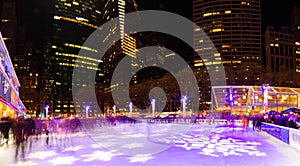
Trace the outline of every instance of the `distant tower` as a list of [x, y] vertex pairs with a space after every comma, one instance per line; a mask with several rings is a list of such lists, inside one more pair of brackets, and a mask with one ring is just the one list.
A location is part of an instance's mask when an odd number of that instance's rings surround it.
[[3, 2], [2, 10], [2, 14], [1, 27], [1, 31], [3, 35], [3, 39], [5, 42], [6, 46], [8, 50], [11, 55], [14, 55], [16, 51], [16, 46], [17, 28], [17, 24], [16, 7], [16, 3], [14, 2]]
[[291, 30], [295, 37], [295, 70], [297, 74], [300, 74], [300, 7], [294, 7], [291, 14]]
[[261, 65], [262, 56], [261, 45], [261, 21], [260, 0], [193, 0], [193, 21], [201, 28], [197, 29], [194, 29], [194, 43], [195, 49], [205, 56], [212, 48], [207, 47], [207, 41], [199, 33], [202, 29], [209, 37], [218, 51], [214, 56], [215, 57], [213, 61], [207, 61], [206, 59], [202, 59], [198, 56], [195, 56], [194, 63], [195, 68], [197, 68], [205, 66], [214, 70], [215, 64], [219, 64], [222, 63], [225, 67], [227, 78], [227, 84], [255, 84], [256, 80], [261, 78], [253, 77], [252, 71], [247, 72], [252, 64], [255, 65]]
[[[255, 68], [262, 68], [261, 31], [261, 19], [260, 0], [193, 0], [193, 22], [197, 24], [200, 28], [194, 28], [194, 50], [201, 54], [201, 57], [211, 57], [208, 59], [201, 59], [199, 55], [194, 55], [194, 71], [198, 80], [200, 89], [200, 109], [208, 109], [211, 101], [211, 81], [209, 78], [207, 70], [218, 72], [220, 72], [219, 65], [223, 64], [225, 71], [227, 84], [247, 85], [256, 84], [260, 84], [262, 72]], [[201, 30], [203, 30], [212, 42], [217, 50], [213, 55], [211, 55], [214, 48], [210, 45], [208, 40]]]
[[[91, 52], [97, 51], [93, 48], [82, 47], [86, 39], [100, 26], [102, 13], [101, 12], [101, 8], [104, 4], [103, 0], [79, 1], [68, 1], [54, 0], [53, 27], [53, 36], [51, 48], [53, 53], [52, 60], [52, 66], [54, 78], [52, 82], [52, 86], [54, 95], [48, 97], [52, 104], [49, 109], [56, 115], [75, 114], [75, 109], [75, 105], [79, 107], [76, 111], [85, 111], [84, 105], [78, 105], [73, 103], [72, 88], [72, 75], [75, 64], [75, 59], [81, 63], [84, 69], [99, 71], [98, 66], [101, 60], [92, 58], [88, 58], [84, 55], [79, 55], [80, 48]], [[81, 87], [85, 85], [77, 85]], [[91, 107], [90, 111], [93, 111]]]
[[[267, 77], [271, 76], [270, 80], [274, 85], [281, 86], [293, 86], [293, 79], [295, 79], [289, 75], [294, 75], [295, 71], [295, 64], [294, 60], [295, 60], [295, 41], [294, 36], [290, 31], [290, 27], [281, 27], [281, 29], [277, 29], [269, 25], [266, 30], [265, 37], [265, 45], [266, 63]], [[296, 44], [300, 44], [298, 41]]]

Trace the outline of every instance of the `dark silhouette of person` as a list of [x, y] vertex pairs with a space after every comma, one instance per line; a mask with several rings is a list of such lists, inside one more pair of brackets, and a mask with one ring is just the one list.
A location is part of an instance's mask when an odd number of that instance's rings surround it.
[[28, 142], [29, 150], [31, 150], [33, 141], [32, 139], [34, 138], [31, 138], [35, 135], [35, 131], [36, 127], [35, 122], [32, 118], [28, 118], [24, 120], [25, 124], [24, 129], [25, 142], [26, 141]]
[[21, 155], [24, 160], [25, 156], [25, 151], [23, 141], [24, 143], [24, 135], [25, 125], [26, 125], [24, 121], [24, 118], [23, 117], [19, 117], [15, 123], [14, 124], [14, 135], [16, 143], [16, 146], [15, 159], [17, 159], [19, 154], [19, 150], [21, 147]]
[[6, 144], [8, 144], [9, 138], [9, 131], [12, 125], [12, 121], [8, 118], [10, 117], [7, 117], [2, 119], [3, 121], [1, 128], [1, 133], [2, 131], [3, 137], [4, 139]]

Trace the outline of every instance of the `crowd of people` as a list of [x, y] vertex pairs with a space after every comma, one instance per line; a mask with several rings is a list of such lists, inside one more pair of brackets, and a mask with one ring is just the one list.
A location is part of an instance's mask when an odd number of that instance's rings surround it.
[[47, 145], [45, 146], [51, 146], [64, 147], [69, 146], [66, 144], [70, 144], [70, 138], [71, 134], [80, 131], [84, 131], [84, 129], [91, 128], [95, 127], [98, 123], [97, 119], [93, 118], [86, 119], [72, 118], [43, 119], [39, 118], [25, 118], [22, 116], [16, 118], [5, 117], [0, 119], [0, 133], [3, 137], [0, 139], [2, 146], [8, 146], [10, 140], [14, 141], [16, 146], [15, 157], [17, 159], [20, 157], [24, 159], [25, 155], [25, 150], [31, 151], [33, 143], [39, 139], [46, 139], [42, 141]]
[[[2, 136], [0, 142], [8, 145], [9, 139], [14, 139], [16, 147], [15, 157], [18, 158], [21, 151], [21, 157], [24, 158], [24, 154], [25, 148], [31, 149], [33, 141], [42, 138], [41, 136], [44, 132], [45, 144], [47, 146], [58, 146], [63, 147], [70, 142], [70, 134], [79, 131], [83, 131], [94, 128], [98, 126], [100, 127], [104, 125], [116, 125], [116, 121], [124, 123], [136, 123], [136, 120], [129, 118], [129, 119], [122, 117], [90, 118], [86, 118], [80, 119], [75, 117], [67, 118], [55, 118], [51, 119], [31, 118], [25, 118], [21, 116], [15, 119], [7, 117], [0, 119], [0, 132]], [[291, 116], [283, 114], [273, 114], [271, 115], [240, 116], [236, 115], [223, 115], [219, 118], [222, 119], [227, 120], [227, 125], [236, 120], [242, 120], [244, 128], [245, 127], [249, 126], [249, 122], [252, 122], [253, 130], [262, 131], [262, 123], [265, 122], [292, 128], [300, 129], [300, 116], [298, 115]], [[205, 115], [200, 117], [200, 119], [206, 119]]]
[[274, 115], [270, 115], [266, 118], [266, 122], [282, 126], [287, 127], [293, 128], [295, 129], [299, 129], [300, 127], [300, 115], [294, 114], [272, 114]]

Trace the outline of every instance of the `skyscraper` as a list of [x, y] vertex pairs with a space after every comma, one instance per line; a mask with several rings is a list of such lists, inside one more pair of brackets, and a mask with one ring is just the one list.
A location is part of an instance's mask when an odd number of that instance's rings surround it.
[[[83, 44], [90, 34], [98, 28], [101, 22], [101, 7], [105, 4], [100, 0], [91, 0], [87, 1], [83, 0], [74, 1], [56, 0], [54, 4], [53, 23], [53, 38], [51, 47], [54, 55], [51, 60], [52, 62], [53, 78], [48, 80], [48, 84], [53, 84], [48, 86], [53, 88], [53, 95], [48, 95], [48, 100], [51, 104], [50, 109], [54, 115], [58, 115], [70, 113], [75, 114], [75, 110], [72, 95], [72, 75], [75, 64], [75, 58], [81, 64], [75, 67], [82, 67], [91, 70], [99, 70], [98, 66], [101, 61], [93, 58], [88, 58], [83, 55], [78, 54], [80, 49], [93, 52], [98, 52], [95, 49], [82, 46]], [[77, 107], [79, 107], [76, 111], [85, 110], [82, 105]], [[81, 87], [85, 85], [77, 85]]]
[[[216, 48], [218, 52], [214, 55], [215, 57], [213, 61], [208, 61], [205, 59], [200, 59], [199, 56], [195, 56], [194, 61], [194, 66], [197, 67], [205, 66], [208, 68], [214, 68], [214, 64], [222, 63], [225, 67], [227, 78], [227, 83], [232, 84], [255, 84], [255, 80], [260, 79], [259, 76], [251, 80], [253, 74], [250, 70], [250, 64], [245, 67], [245, 63], [248, 63], [261, 64], [262, 57], [261, 48], [261, 21], [260, 0], [194, 0], [193, 5], [193, 21], [201, 28], [199, 29], [194, 29], [194, 44], [196, 50], [205, 55], [212, 48], [206, 47], [208, 41], [205, 41], [203, 36], [199, 35], [200, 30], [203, 30], [208, 36]], [[242, 69], [246, 71], [241, 71]]]
[[[217, 65], [223, 64], [225, 71], [227, 84], [235, 84], [239, 85], [250, 84], [258, 84], [261, 80], [260, 71], [252, 66], [262, 68], [261, 34], [261, 21], [260, 0], [193, 0], [193, 21], [201, 28], [194, 28], [194, 47], [197, 52], [201, 54], [201, 57], [211, 57], [207, 59], [201, 59], [199, 55], [194, 55], [194, 67], [195, 73], [200, 85], [200, 105], [203, 104], [202, 108], [206, 107], [207, 109], [210, 102], [210, 81], [207, 70], [219, 71], [219, 66]], [[217, 50], [217, 52], [212, 55], [210, 55], [214, 49], [210, 44], [206, 35], [207, 35], [214, 45]], [[202, 29], [206, 34], [205, 36], [202, 32]]]
[[119, 40], [115, 42], [105, 54], [103, 58], [103, 75], [99, 78], [98, 89], [101, 94], [102, 98], [100, 99], [102, 104], [102, 108], [106, 110], [110, 108], [114, 104], [111, 97], [111, 93], [113, 89], [118, 88], [118, 85], [111, 85], [111, 81], [114, 69], [116, 68], [118, 64], [125, 56], [129, 56], [135, 59], [136, 54], [136, 50], [139, 44], [138, 39], [138, 35], [131, 35], [125, 33], [125, 26], [132, 26], [128, 24], [125, 25], [125, 18], [126, 20], [125, 14], [129, 12], [133, 12], [138, 10], [138, 4], [133, 0], [114, 0], [116, 1], [107, 0], [105, 4], [102, 11], [103, 15], [102, 14], [103, 24], [110, 20], [118, 18], [117, 23], [110, 26], [110, 33], [108, 34], [106, 39], [109, 40], [114, 36], [118, 36]]
[[[290, 87], [294, 86], [294, 77], [290, 77], [295, 74], [295, 45], [294, 35], [290, 31], [290, 27], [281, 27], [281, 29], [277, 29], [272, 26], [268, 26], [266, 30], [265, 36], [266, 62], [267, 77], [271, 77], [269, 79], [272, 84], [279, 86], [290, 86]], [[296, 44], [299, 44], [298, 41]]]
[[294, 7], [291, 14], [291, 32], [294, 34], [295, 38], [295, 70], [297, 74], [300, 74], [300, 7]]
[[[105, 1], [99, 0], [91, 0], [87, 1], [81, 0], [71, 2], [62, 0], [57, 0], [54, 5], [53, 28], [53, 40], [51, 44], [52, 51], [54, 55], [52, 61], [53, 78], [49, 79], [48, 87], [52, 87], [52, 92], [54, 95], [48, 97], [48, 103], [53, 103], [53, 114], [64, 114], [68, 113], [72, 114], [76, 114], [80, 116], [85, 116], [86, 106], [88, 105], [88, 101], [85, 103], [74, 103], [72, 93], [72, 76], [74, 67], [83, 68], [90, 70], [96, 70], [97, 73], [96, 80], [100, 80], [102, 87], [106, 87], [106, 89], [111, 89], [110, 84], [110, 79], [114, 68], [122, 57], [122, 55], [135, 56], [136, 43], [136, 39], [124, 33], [124, 21], [126, 12], [137, 10], [137, 4], [132, 0], [109, 0]], [[96, 49], [83, 46], [84, 43], [89, 36], [101, 25], [119, 15], [119, 24], [112, 27], [110, 35], [114, 35], [114, 33], [119, 33], [120, 40], [113, 45], [106, 53], [106, 54], [102, 60], [88, 57], [79, 54], [80, 49], [94, 53], [98, 52]], [[93, 107], [89, 107], [89, 111], [93, 117], [94, 113], [100, 111]], [[87, 85], [76, 85], [77, 86], [84, 87]], [[75, 67], [75, 58], [77, 62]], [[103, 72], [100, 68], [105, 69]]]

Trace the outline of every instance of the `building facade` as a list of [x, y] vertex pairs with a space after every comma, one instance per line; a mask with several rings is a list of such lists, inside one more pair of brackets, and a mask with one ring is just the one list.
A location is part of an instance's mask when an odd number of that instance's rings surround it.
[[[85, 110], [84, 105], [78, 105], [73, 102], [72, 91], [72, 75], [75, 64], [75, 60], [80, 63], [79, 67], [90, 70], [99, 70], [98, 66], [101, 60], [87, 57], [83, 55], [79, 55], [79, 50], [81, 49], [92, 52], [98, 52], [95, 49], [82, 46], [91, 33], [95, 31], [99, 26], [101, 22], [101, 17], [102, 15], [101, 8], [104, 4], [104, 2], [100, 0], [91, 0], [87, 1], [83, 0], [73, 1], [57, 0], [54, 2], [53, 23], [53, 38], [51, 44], [51, 50], [53, 54], [51, 61], [51, 67], [53, 71], [53, 77], [48, 79], [48, 82], [44, 84], [52, 88], [52, 94], [47, 95], [48, 98], [46, 104], [50, 105], [49, 110], [49, 116], [73, 114], [79, 114]], [[75, 104], [77, 108], [75, 113]], [[77, 85], [81, 87], [85, 85]]]
[[23, 100], [24, 104], [27, 109], [27, 114], [35, 115], [38, 109], [39, 101], [38, 82], [39, 74], [37, 69], [38, 67], [37, 59], [34, 52], [32, 43], [26, 41], [26, 34], [25, 36], [26, 29], [23, 23], [29, 20], [17, 20], [17, 17], [21, 15], [25, 16], [29, 13], [28, 6], [21, 6], [26, 3], [20, 0], [18, 1], [3, 1], [1, 13], [2, 13], [1, 20], [1, 29], [3, 36], [3, 40], [4, 40], [11, 58], [16, 73], [21, 81], [22, 85], [19, 90], [20, 90], [20, 96]]
[[[194, 47], [197, 52], [201, 54], [201, 57], [209, 57], [205, 59], [201, 59], [199, 55], [194, 55], [194, 68], [196, 76], [199, 80], [201, 97], [200, 103], [210, 104], [210, 80], [208, 76], [207, 70], [219, 71], [218, 65], [222, 64], [225, 68], [226, 80], [227, 84], [239, 85], [248, 84], [260, 84], [261, 80], [262, 58], [261, 33], [261, 19], [260, 0], [193, 0], [193, 21], [201, 28], [194, 28]], [[212, 54], [214, 50], [213, 46], [211, 46], [209, 38], [217, 51]]]
[[[218, 52], [213, 62], [208, 62], [195, 56], [194, 63], [195, 68], [203, 66], [209, 67], [214, 65], [214, 63], [219, 63], [220, 58], [228, 75], [230, 70], [235, 72], [240, 70], [243, 65], [247, 62], [251, 62], [261, 64], [262, 57], [261, 44], [261, 21], [260, 0], [247, 0], [243, 1], [239, 0], [193, 0], [193, 20], [208, 36], [213, 43]], [[205, 41], [203, 36], [199, 35], [200, 29], [194, 29], [194, 43], [196, 50], [200, 51], [200, 53], [206, 54], [210, 48], [204, 48], [208, 41]], [[241, 75], [232, 79], [228, 79], [228, 82], [236, 84], [243, 84], [246, 82], [251, 82], [250, 78], [253, 73], [249, 72], [250, 73], [245, 72], [244, 75]]]
[[269, 80], [273, 85], [282, 86], [287, 86], [294, 87], [294, 78], [290, 76], [295, 74], [295, 46], [299, 43], [295, 42], [294, 36], [291, 32], [289, 27], [281, 27], [281, 29], [277, 29], [272, 26], [268, 26], [266, 30], [265, 37], [265, 46], [266, 52], [265, 50], [266, 60], [266, 77], [270, 76]]
[[[112, 91], [119, 87], [116, 85], [112, 85], [111, 83], [113, 72], [117, 66], [120, 61], [126, 56], [130, 56], [133, 64], [136, 57], [137, 48], [140, 44], [139, 45], [140, 35], [131, 35], [125, 33], [125, 27], [133, 25], [125, 24], [126, 20], [125, 14], [129, 12], [133, 12], [138, 10], [138, 6], [135, 0], [117, 0], [113, 1], [107, 0], [102, 10], [103, 15], [102, 16], [103, 24], [113, 19], [118, 19], [116, 24], [111, 25], [109, 34], [107, 34], [106, 40], [102, 42], [110, 41], [115, 35], [119, 40], [114, 42], [107, 51], [103, 57], [103, 71], [102, 75], [100, 75], [98, 83], [98, 91], [100, 95], [99, 101], [102, 109], [105, 110], [111, 110], [114, 103], [111, 95]], [[104, 112], [107, 113], [107, 111]]]
[[25, 112], [26, 112], [26, 108], [21, 100], [19, 96], [19, 91], [20, 83], [17, 76], [15, 71], [7, 49], [5, 44], [1, 32], [0, 35], [0, 61], [1, 59], [0, 68], [0, 81], [1, 79], [0, 88], [0, 118], [4, 117], [8, 117], [15, 118], [21, 115], [24, 116]]
[[298, 76], [300, 73], [300, 7], [294, 7], [291, 14], [291, 31], [294, 35], [295, 39], [295, 70]]

